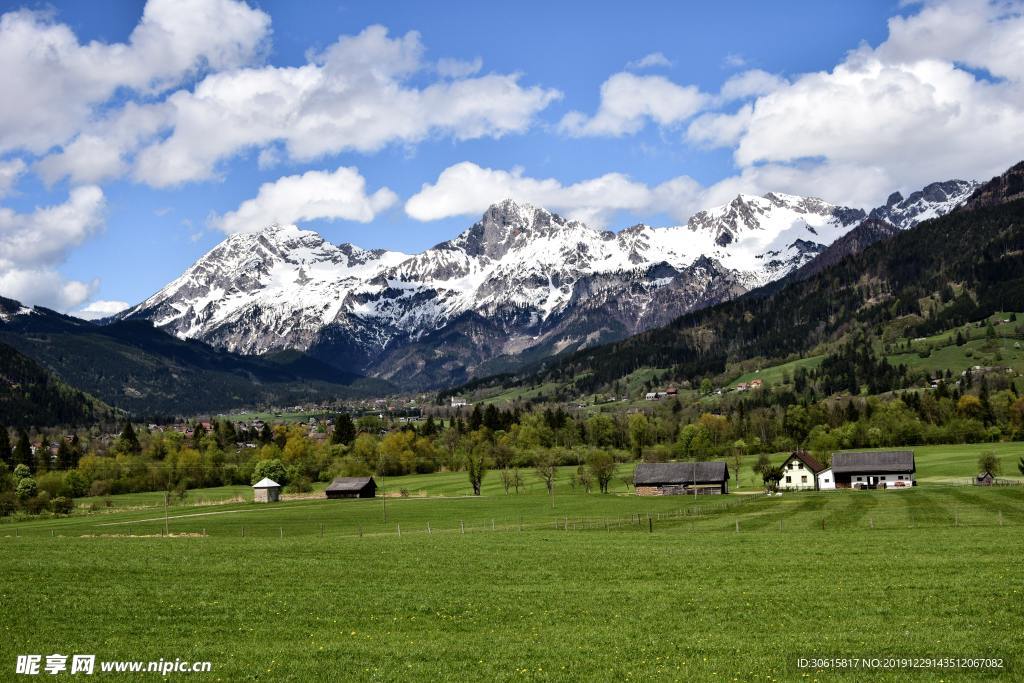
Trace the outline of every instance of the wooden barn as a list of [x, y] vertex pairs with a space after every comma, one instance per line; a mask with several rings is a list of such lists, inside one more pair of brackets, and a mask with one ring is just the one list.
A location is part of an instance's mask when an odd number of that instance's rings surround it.
[[634, 485], [636, 493], [641, 496], [666, 495], [727, 494], [730, 475], [725, 462], [673, 462], [671, 463], [642, 463], [637, 465], [634, 474]]
[[377, 487], [373, 477], [337, 477], [330, 483], [326, 489], [326, 496], [330, 499], [353, 498], [374, 498]]
[[913, 451], [872, 451], [868, 452], [841, 452], [833, 454], [831, 466], [836, 488], [901, 489], [916, 486], [915, 474], [916, 468]]

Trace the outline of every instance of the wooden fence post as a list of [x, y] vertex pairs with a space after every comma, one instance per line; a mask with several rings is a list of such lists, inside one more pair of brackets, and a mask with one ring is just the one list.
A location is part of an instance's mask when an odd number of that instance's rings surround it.
[[465, 534], [464, 522], [461, 520], [460, 521], [460, 530], [462, 534]]
[[427, 527], [428, 535], [432, 535], [431, 526], [429, 520], [427, 523]]
[[401, 533], [400, 524], [396, 524], [397, 532], [397, 534], [399, 538], [401, 537]]

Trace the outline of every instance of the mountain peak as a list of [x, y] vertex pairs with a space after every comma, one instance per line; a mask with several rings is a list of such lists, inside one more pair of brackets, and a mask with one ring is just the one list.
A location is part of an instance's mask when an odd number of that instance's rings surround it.
[[978, 186], [976, 182], [955, 179], [941, 182], [933, 182], [905, 197], [899, 192], [894, 192], [889, 196], [885, 205], [872, 210], [868, 218], [885, 221], [902, 229], [910, 228], [925, 220], [943, 215], [964, 202]]

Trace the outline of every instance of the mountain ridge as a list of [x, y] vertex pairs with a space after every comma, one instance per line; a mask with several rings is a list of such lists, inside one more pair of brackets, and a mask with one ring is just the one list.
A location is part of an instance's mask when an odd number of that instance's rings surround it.
[[[351, 244], [333, 245], [314, 232], [285, 225], [228, 237], [155, 295], [118, 315], [117, 319], [145, 318], [179, 338], [197, 338], [219, 348], [250, 355], [297, 349], [334, 366], [385, 378], [413, 388], [427, 388], [465, 379], [497, 357], [513, 361], [518, 354], [547, 355], [569, 352], [625, 337], [665, 323], [679, 315], [732, 298], [798, 271], [869, 216], [863, 210], [833, 205], [820, 199], [772, 192], [763, 196], [740, 194], [726, 204], [697, 213], [683, 226], [659, 228], [638, 224], [617, 232], [595, 229], [542, 208], [507, 199], [486, 209], [480, 220], [456, 236], [415, 255], [383, 250], [368, 251]], [[911, 221], [926, 212], [948, 212], [956, 194], [973, 183], [948, 180], [946, 192], [927, 188], [904, 199], [893, 199], [886, 207], [895, 221]]]

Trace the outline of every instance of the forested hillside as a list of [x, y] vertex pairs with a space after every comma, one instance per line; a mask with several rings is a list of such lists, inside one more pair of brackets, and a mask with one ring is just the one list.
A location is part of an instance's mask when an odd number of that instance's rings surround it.
[[6, 344], [0, 343], [0, 424], [15, 427], [31, 426], [72, 425], [87, 425], [113, 417], [113, 411], [107, 406], [60, 381], [37, 363]]
[[248, 406], [269, 404], [284, 405], [330, 398], [385, 393], [392, 389], [388, 383], [347, 373], [295, 351], [252, 358], [214, 349], [199, 341], [179, 339], [153, 327], [149, 321], [122, 321], [103, 326], [68, 317], [44, 308], [28, 309], [10, 299], [0, 299], [0, 340], [46, 367], [64, 382], [96, 396], [111, 405], [139, 415], [183, 415]]

